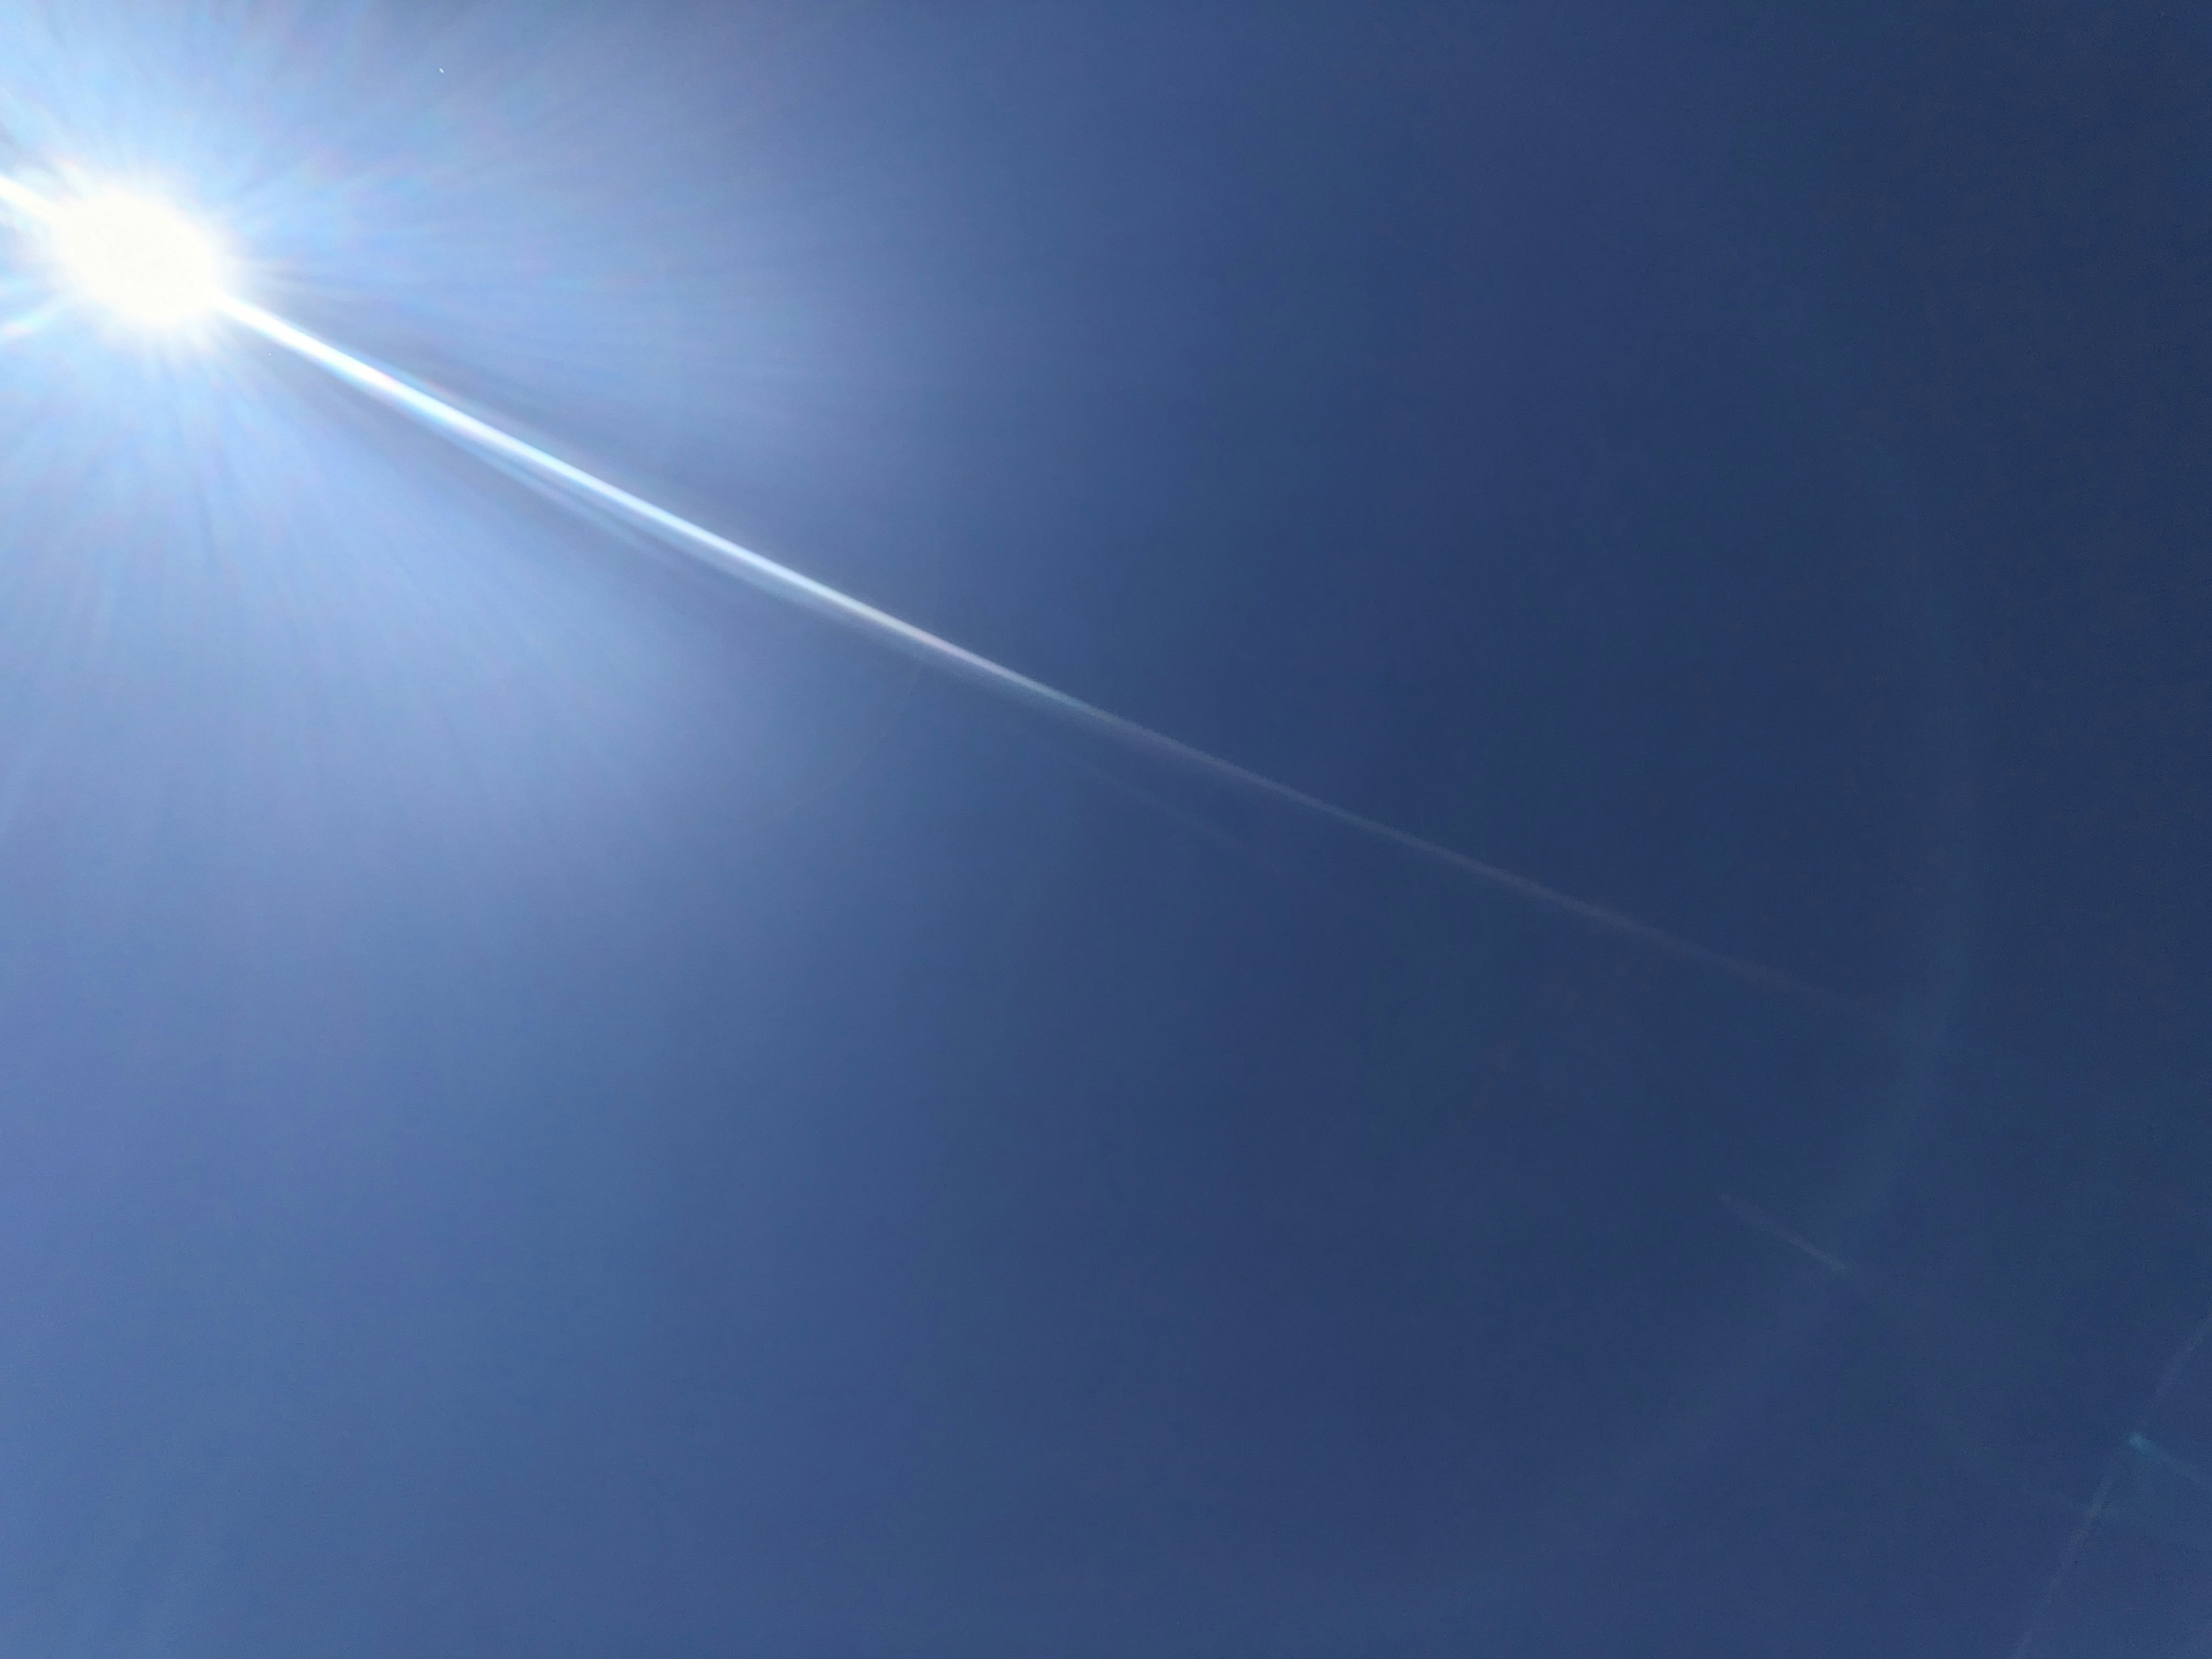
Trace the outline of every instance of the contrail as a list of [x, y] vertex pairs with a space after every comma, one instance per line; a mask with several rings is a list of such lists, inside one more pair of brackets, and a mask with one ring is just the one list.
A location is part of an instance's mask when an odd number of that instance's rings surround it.
[[1455, 872], [1499, 893], [1773, 994], [1832, 1011], [1863, 1015], [1869, 1012], [1850, 1000], [1762, 964], [1718, 951], [1596, 903], [1581, 900], [1276, 781], [1059, 690], [770, 559], [589, 472], [354, 356], [248, 301], [232, 298], [223, 308], [234, 321], [483, 456], [502, 462], [574, 499], [606, 510], [714, 567], [817, 617], [844, 625], [947, 675], [1097, 734], [1132, 752], [1268, 798]]

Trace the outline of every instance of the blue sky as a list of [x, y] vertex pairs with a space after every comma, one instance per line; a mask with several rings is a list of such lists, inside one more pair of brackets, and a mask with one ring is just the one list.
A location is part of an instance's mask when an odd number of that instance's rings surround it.
[[[252, 339], [171, 349], [69, 310], [0, 350], [0, 1644], [43, 1654], [1301, 1655], [2010, 1653], [2094, 1486], [2211, 1296], [2204, 657], [2211, 40], [2169, 7], [1575, 6], [392, 4], [0, 8], [0, 105], [18, 174], [158, 182], [228, 228], [268, 306], [761, 551], [1035, 678], [1294, 787], [1850, 1000], [1856, 1012], [1764, 995], [952, 685], [523, 487]], [[2197, 1557], [2102, 1528], [2052, 1596], [2039, 1653], [2172, 1652], [2212, 1614]], [[2185, 1375], [2149, 1431], [2212, 1443], [2212, 1387]], [[1727, 1194], [1851, 1265], [1848, 1284], [1741, 1219]], [[49, 297], [19, 249], [10, 316]]]

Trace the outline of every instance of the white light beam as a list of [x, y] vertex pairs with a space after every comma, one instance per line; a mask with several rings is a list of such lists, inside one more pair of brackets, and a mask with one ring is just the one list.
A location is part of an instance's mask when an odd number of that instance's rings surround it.
[[1096, 733], [1131, 751], [1277, 801], [1447, 868], [1487, 888], [1790, 1000], [1863, 1017], [1869, 1012], [1851, 1000], [1761, 964], [1727, 955], [1603, 906], [1581, 900], [1275, 781], [1058, 690], [764, 556], [578, 467], [360, 359], [246, 301], [232, 299], [222, 308], [235, 322], [464, 445], [635, 525], [663, 541], [805, 611], [848, 627], [939, 671]]
[[0, 204], [22, 219], [40, 226], [50, 222], [53, 214], [53, 207], [44, 196], [4, 174], [0, 174]]
[[[468, 413], [222, 289], [222, 264], [211, 242], [193, 246], [183, 234], [191, 227], [172, 210], [143, 198], [106, 196], [58, 204], [15, 179], [0, 174], [0, 209], [59, 240], [74, 216], [127, 202], [137, 218], [125, 229], [158, 228], [154, 252], [179, 257], [195, 309], [218, 313], [487, 458], [504, 462], [579, 501], [605, 509], [707, 563], [805, 611], [848, 627], [942, 672], [1095, 733], [1132, 752], [1285, 805], [1447, 869], [1495, 891], [1783, 998], [1860, 1018], [1880, 1018], [1880, 1011], [1762, 965], [1681, 938], [1618, 911], [1565, 894], [1269, 778], [1056, 690], [758, 554]], [[135, 295], [106, 296], [122, 309], [169, 320], [176, 302], [173, 293], [134, 307]]]

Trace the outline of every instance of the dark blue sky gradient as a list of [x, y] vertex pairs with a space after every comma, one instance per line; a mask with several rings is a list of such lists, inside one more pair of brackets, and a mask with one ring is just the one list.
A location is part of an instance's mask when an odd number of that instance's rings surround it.
[[[2208, 774], [2212, 19], [2154, 3], [1698, 5], [160, 5], [0, 9], [0, 108], [26, 177], [63, 161], [175, 184], [240, 239], [269, 306], [753, 547], [1071, 693], [1358, 812], [1859, 1001], [1860, 1016], [1764, 995], [994, 704], [537, 495], [251, 339], [172, 352], [72, 313], [0, 352], [0, 1648], [46, 1655], [822, 1656], [2007, 1655], [2091, 1491], [2212, 1293], [2212, 774]], [[2177, 1654], [2212, 1618], [2204, 1560], [2110, 1526], [2052, 1597], [2038, 1655]], [[2160, 1401], [2152, 1434], [2212, 1444], [2212, 1370]], [[1744, 1220], [1728, 1194], [1855, 1265], [1856, 1289]], [[11, 317], [44, 300], [27, 252], [8, 267]]]

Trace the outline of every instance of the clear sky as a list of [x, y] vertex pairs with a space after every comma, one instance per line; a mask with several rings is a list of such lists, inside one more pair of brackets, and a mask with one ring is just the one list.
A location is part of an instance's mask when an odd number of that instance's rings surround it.
[[164, 341], [63, 304], [26, 244], [0, 254], [0, 1653], [846, 1658], [1880, 1655], [2178, 1655], [2212, 1620], [2203, 1518], [2098, 1528], [2037, 1614], [2085, 1504], [2130, 1440], [2212, 1445], [2212, 1364], [2159, 1377], [2212, 1299], [2212, 656], [2211, 15], [2174, 3], [821, 4], [41, 3], [0, 3], [0, 167], [46, 189], [102, 178], [168, 191], [231, 236], [255, 301], [738, 541], [1045, 683], [1308, 793], [1849, 1001], [1772, 997], [991, 701], [533, 492], [242, 332]]

